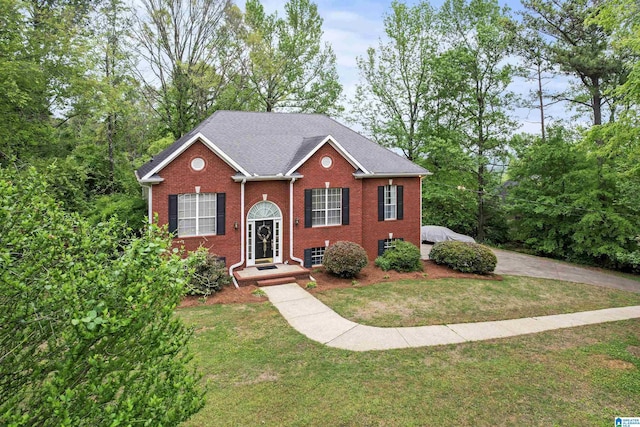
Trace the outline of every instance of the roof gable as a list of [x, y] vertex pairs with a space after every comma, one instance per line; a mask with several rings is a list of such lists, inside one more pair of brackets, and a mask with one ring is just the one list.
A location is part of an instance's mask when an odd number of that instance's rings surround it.
[[139, 172], [141, 168], [136, 171], [141, 182], [156, 182], [157, 178], [152, 178], [155, 176], [167, 165], [196, 142], [200, 141], [232, 168], [236, 171], [246, 176], [250, 175], [241, 166], [214, 144], [206, 137], [200, 133], [196, 133], [195, 135], [191, 135], [189, 139], [183, 141], [182, 139], [178, 140], [179, 144], [174, 147], [175, 143], [166, 150], [165, 151], [169, 150], [167, 155], [163, 156], [161, 160], [156, 162], [149, 170], [144, 171], [144, 175], [140, 176]]
[[141, 182], [157, 173], [190, 145], [199, 139], [233, 168], [244, 176], [263, 177], [286, 176], [290, 175], [323, 145], [329, 143], [364, 176], [425, 175], [429, 172], [401, 156], [383, 147], [332, 119], [324, 115], [317, 114], [222, 111], [216, 112], [191, 131], [137, 170], [136, 175]]
[[290, 163], [291, 167], [287, 171], [285, 175], [289, 176], [297, 170], [323, 146], [328, 143], [357, 170], [361, 170], [368, 173], [364, 167], [334, 139], [330, 134], [326, 136], [321, 136], [308, 138], [304, 138], [303, 142], [300, 146], [300, 148]]

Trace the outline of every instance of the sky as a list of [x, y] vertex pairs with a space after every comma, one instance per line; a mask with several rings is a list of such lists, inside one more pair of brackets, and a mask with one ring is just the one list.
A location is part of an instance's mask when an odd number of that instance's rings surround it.
[[[377, 47], [380, 39], [384, 36], [383, 16], [391, 10], [391, 0], [315, 0], [320, 15], [323, 19], [324, 40], [330, 43], [336, 55], [338, 76], [343, 87], [343, 94], [347, 101], [352, 99], [359, 80], [356, 58], [364, 56], [369, 47]], [[520, 108], [512, 111], [512, 115], [520, 125], [519, 132], [540, 134], [539, 111]], [[284, 11], [284, 0], [261, 0], [266, 12], [271, 13], [275, 11], [281, 16]], [[518, 78], [509, 89], [517, 93], [526, 94], [534, 85]], [[562, 105], [556, 105], [548, 109], [547, 113], [553, 118], [563, 118], [567, 115]], [[521, 2], [512, 0], [500, 0], [499, 3], [510, 8], [514, 11], [522, 10]], [[546, 82], [548, 88], [558, 85], [566, 85], [566, 78], [559, 78]], [[436, 8], [442, 6], [443, 0], [432, 0], [430, 4]], [[416, 4], [416, 0], [406, 0], [407, 4]], [[238, 5], [243, 9], [244, 5], [241, 0]]]

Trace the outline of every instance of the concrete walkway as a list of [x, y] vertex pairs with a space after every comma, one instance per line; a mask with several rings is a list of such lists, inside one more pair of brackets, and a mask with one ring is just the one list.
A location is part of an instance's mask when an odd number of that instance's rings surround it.
[[296, 284], [286, 284], [261, 288], [292, 327], [312, 340], [337, 348], [358, 351], [381, 350], [441, 345], [508, 337], [557, 329], [636, 318], [640, 318], [640, 306], [634, 306], [565, 314], [485, 322], [398, 328], [384, 328], [361, 325], [345, 319]]
[[[541, 257], [528, 255], [510, 251], [491, 249], [497, 256], [498, 261], [495, 273], [505, 275], [525, 276], [543, 278], [588, 284], [636, 292], [640, 292], [640, 282], [618, 275], [605, 273], [596, 269], [582, 267]], [[427, 260], [432, 245], [422, 244], [421, 249], [422, 257]]]

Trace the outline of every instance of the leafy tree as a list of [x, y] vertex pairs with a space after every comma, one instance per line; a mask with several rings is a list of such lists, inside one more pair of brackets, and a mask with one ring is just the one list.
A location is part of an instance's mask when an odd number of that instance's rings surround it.
[[448, 63], [449, 79], [453, 88], [451, 101], [461, 115], [456, 131], [462, 151], [472, 160], [470, 168], [463, 171], [473, 176], [475, 183], [474, 188], [477, 198], [476, 236], [479, 241], [484, 241], [487, 221], [486, 196], [495, 172], [504, 168], [507, 155], [507, 136], [513, 129], [515, 124], [508, 116], [505, 107], [513, 104], [513, 94], [506, 90], [514, 74], [514, 67], [505, 62], [512, 53], [514, 41], [513, 24], [507, 14], [507, 10], [500, 8], [496, 0], [472, 0], [468, 3], [463, 0], [449, 0], [442, 6], [441, 19], [451, 47], [442, 57]]
[[545, 111], [546, 107], [551, 103], [547, 100], [550, 94], [544, 88], [546, 82], [555, 77], [553, 66], [549, 61], [545, 53], [548, 48], [548, 44], [540, 34], [534, 31], [522, 27], [518, 29], [518, 36], [516, 40], [516, 50], [523, 61], [523, 65], [518, 71], [526, 80], [535, 82], [536, 89], [531, 91], [529, 99], [525, 99], [524, 106], [530, 108], [534, 108], [539, 111], [540, 119], [540, 127], [541, 137], [543, 141], [546, 139], [546, 125], [547, 119]]
[[508, 176], [517, 184], [509, 190], [508, 207], [513, 218], [513, 236], [516, 241], [520, 241], [539, 253], [559, 258], [570, 257], [573, 245], [572, 238], [575, 223], [580, 220], [583, 211], [574, 207], [583, 188], [583, 179], [592, 180], [588, 175], [588, 159], [568, 133], [561, 128], [551, 128], [547, 140], [535, 139], [526, 147], [517, 160], [511, 163]]
[[[562, 129], [553, 129], [546, 142], [535, 140], [510, 167], [510, 176], [517, 184], [509, 191], [511, 213], [514, 218], [514, 237], [537, 252], [559, 258], [576, 259], [612, 267], [616, 266], [620, 254], [627, 254], [636, 248], [634, 225], [638, 219], [638, 202], [632, 202], [630, 197], [618, 197], [633, 188], [637, 188], [637, 182], [630, 187], [619, 179], [622, 175], [618, 171], [605, 168], [605, 173], [599, 177], [598, 152], [594, 150], [596, 143], [592, 137], [578, 142]], [[606, 202], [617, 198], [617, 203]]]
[[143, 7], [137, 19], [135, 34], [138, 52], [141, 59], [138, 77], [144, 83], [146, 95], [168, 130], [177, 139], [213, 112], [222, 93], [237, 73], [236, 52], [231, 42], [231, 33], [226, 24], [231, 4], [229, 0], [196, 0], [189, 2], [178, 0], [142, 0]]
[[476, 235], [477, 217], [477, 198], [474, 190], [475, 182], [472, 175], [463, 173], [460, 171], [472, 169], [473, 165], [472, 160], [454, 140], [433, 137], [429, 140], [428, 149], [428, 158], [422, 163], [434, 174], [425, 178], [423, 200], [423, 223], [428, 224], [435, 224], [448, 227], [457, 232], [470, 235]]
[[439, 85], [435, 84], [439, 46], [443, 43], [442, 34], [438, 27], [438, 18], [433, 8], [425, 1], [412, 6], [394, 1], [391, 6], [391, 13], [384, 17], [385, 33], [388, 41], [380, 41], [377, 49], [369, 48], [366, 57], [357, 59], [361, 79], [353, 105], [355, 120], [361, 123], [377, 142], [385, 146], [400, 149], [409, 160], [417, 161], [425, 154], [426, 138], [422, 138], [419, 131], [421, 124], [436, 122], [443, 104], [438, 97]]
[[129, 425], [139, 423], [154, 425], [177, 425], [201, 408], [203, 394], [189, 362], [191, 357], [186, 346], [192, 333], [172, 313], [183, 294], [186, 278], [183, 260], [169, 251], [170, 240], [156, 228], [138, 238], [121, 240], [121, 223], [111, 221], [94, 225], [62, 210], [51, 196], [42, 176], [32, 169], [22, 172], [0, 168], [0, 361], [0, 425], [66, 425]]
[[316, 4], [308, 0], [289, 0], [285, 5], [285, 15], [282, 19], [275, 13], [268, 16], [259, 0], [247, 0], [244, 20], [245, 25], [239, 33], [248, 51], [244, 61], [244, 72], [247, 77], [251, 93], [264, 111], [272, 111], [276, 109], [301, 112], [328, 113], [332, 114], [340, 111], [338, 101], [342, 88], [338, 80], [335, 54], [328, 44], [322, 45], [322, 19], [318, 13]]
[[627, 71], [623, 60], [624, 56], [612, 51], [610, 32], [588, 18], [597, 12], [598, 8], [603, 4], [603, 0], [523, 0], [522, 3], [527, 10], [523, 15], [525, 25], [551, 40], [544, 53], [550, 62], [558, 67], [560, 71], [578, 79], [577, 92], [568, 90], [556, 95], [557, 99], [566, 100], [578, 106], [587, 107], [591, 112], [593, 125], [603, 124], [603, 108], [609, 106], [608, 121], [614, 121], [616, 109], [616, 97], [606, 91], [624, 81]]

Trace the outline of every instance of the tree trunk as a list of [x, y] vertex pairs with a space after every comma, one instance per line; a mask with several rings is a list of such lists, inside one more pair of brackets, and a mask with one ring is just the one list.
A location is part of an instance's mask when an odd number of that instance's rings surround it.
[[542, 85], [542, 76], [541, 65], [539, 62], [537, 65], [538, 95], [539, 107], [540, 112], [541, 134], [542, 141], [544, 142], [546, 141], [545, 126], [544, 102], [543, 96]]
[[108, 193], [113, 193], [115, 186], [115, 170], [114, 147], [114, 142], [116, 129], [116, 122], [115, 113], [109, 113], [107, 120], [107, 140], [108, 146], [109, 168], [109, 187], [107, 190]]
[[[594, 77], [593, 81], [592, 94], [592, 100], [593, 120], [594, 118], [593, 124], [596, 126], [602, 124], [602, 97], [600, 89], [599, 79]], [[598, 144], [601, 145], [603, 141], [598, 141]]]
[[484, 165], [480, 165], [478, 172], [478, 186], [477, 190], [478, 194], [477, 227], [477, 233], [476, 238], [478, 242], [483, 242], [485, 239], [485, 233], [484, 229], [486, 220], [485, 216], [484, 207], [484, 176], [485, 170]]

